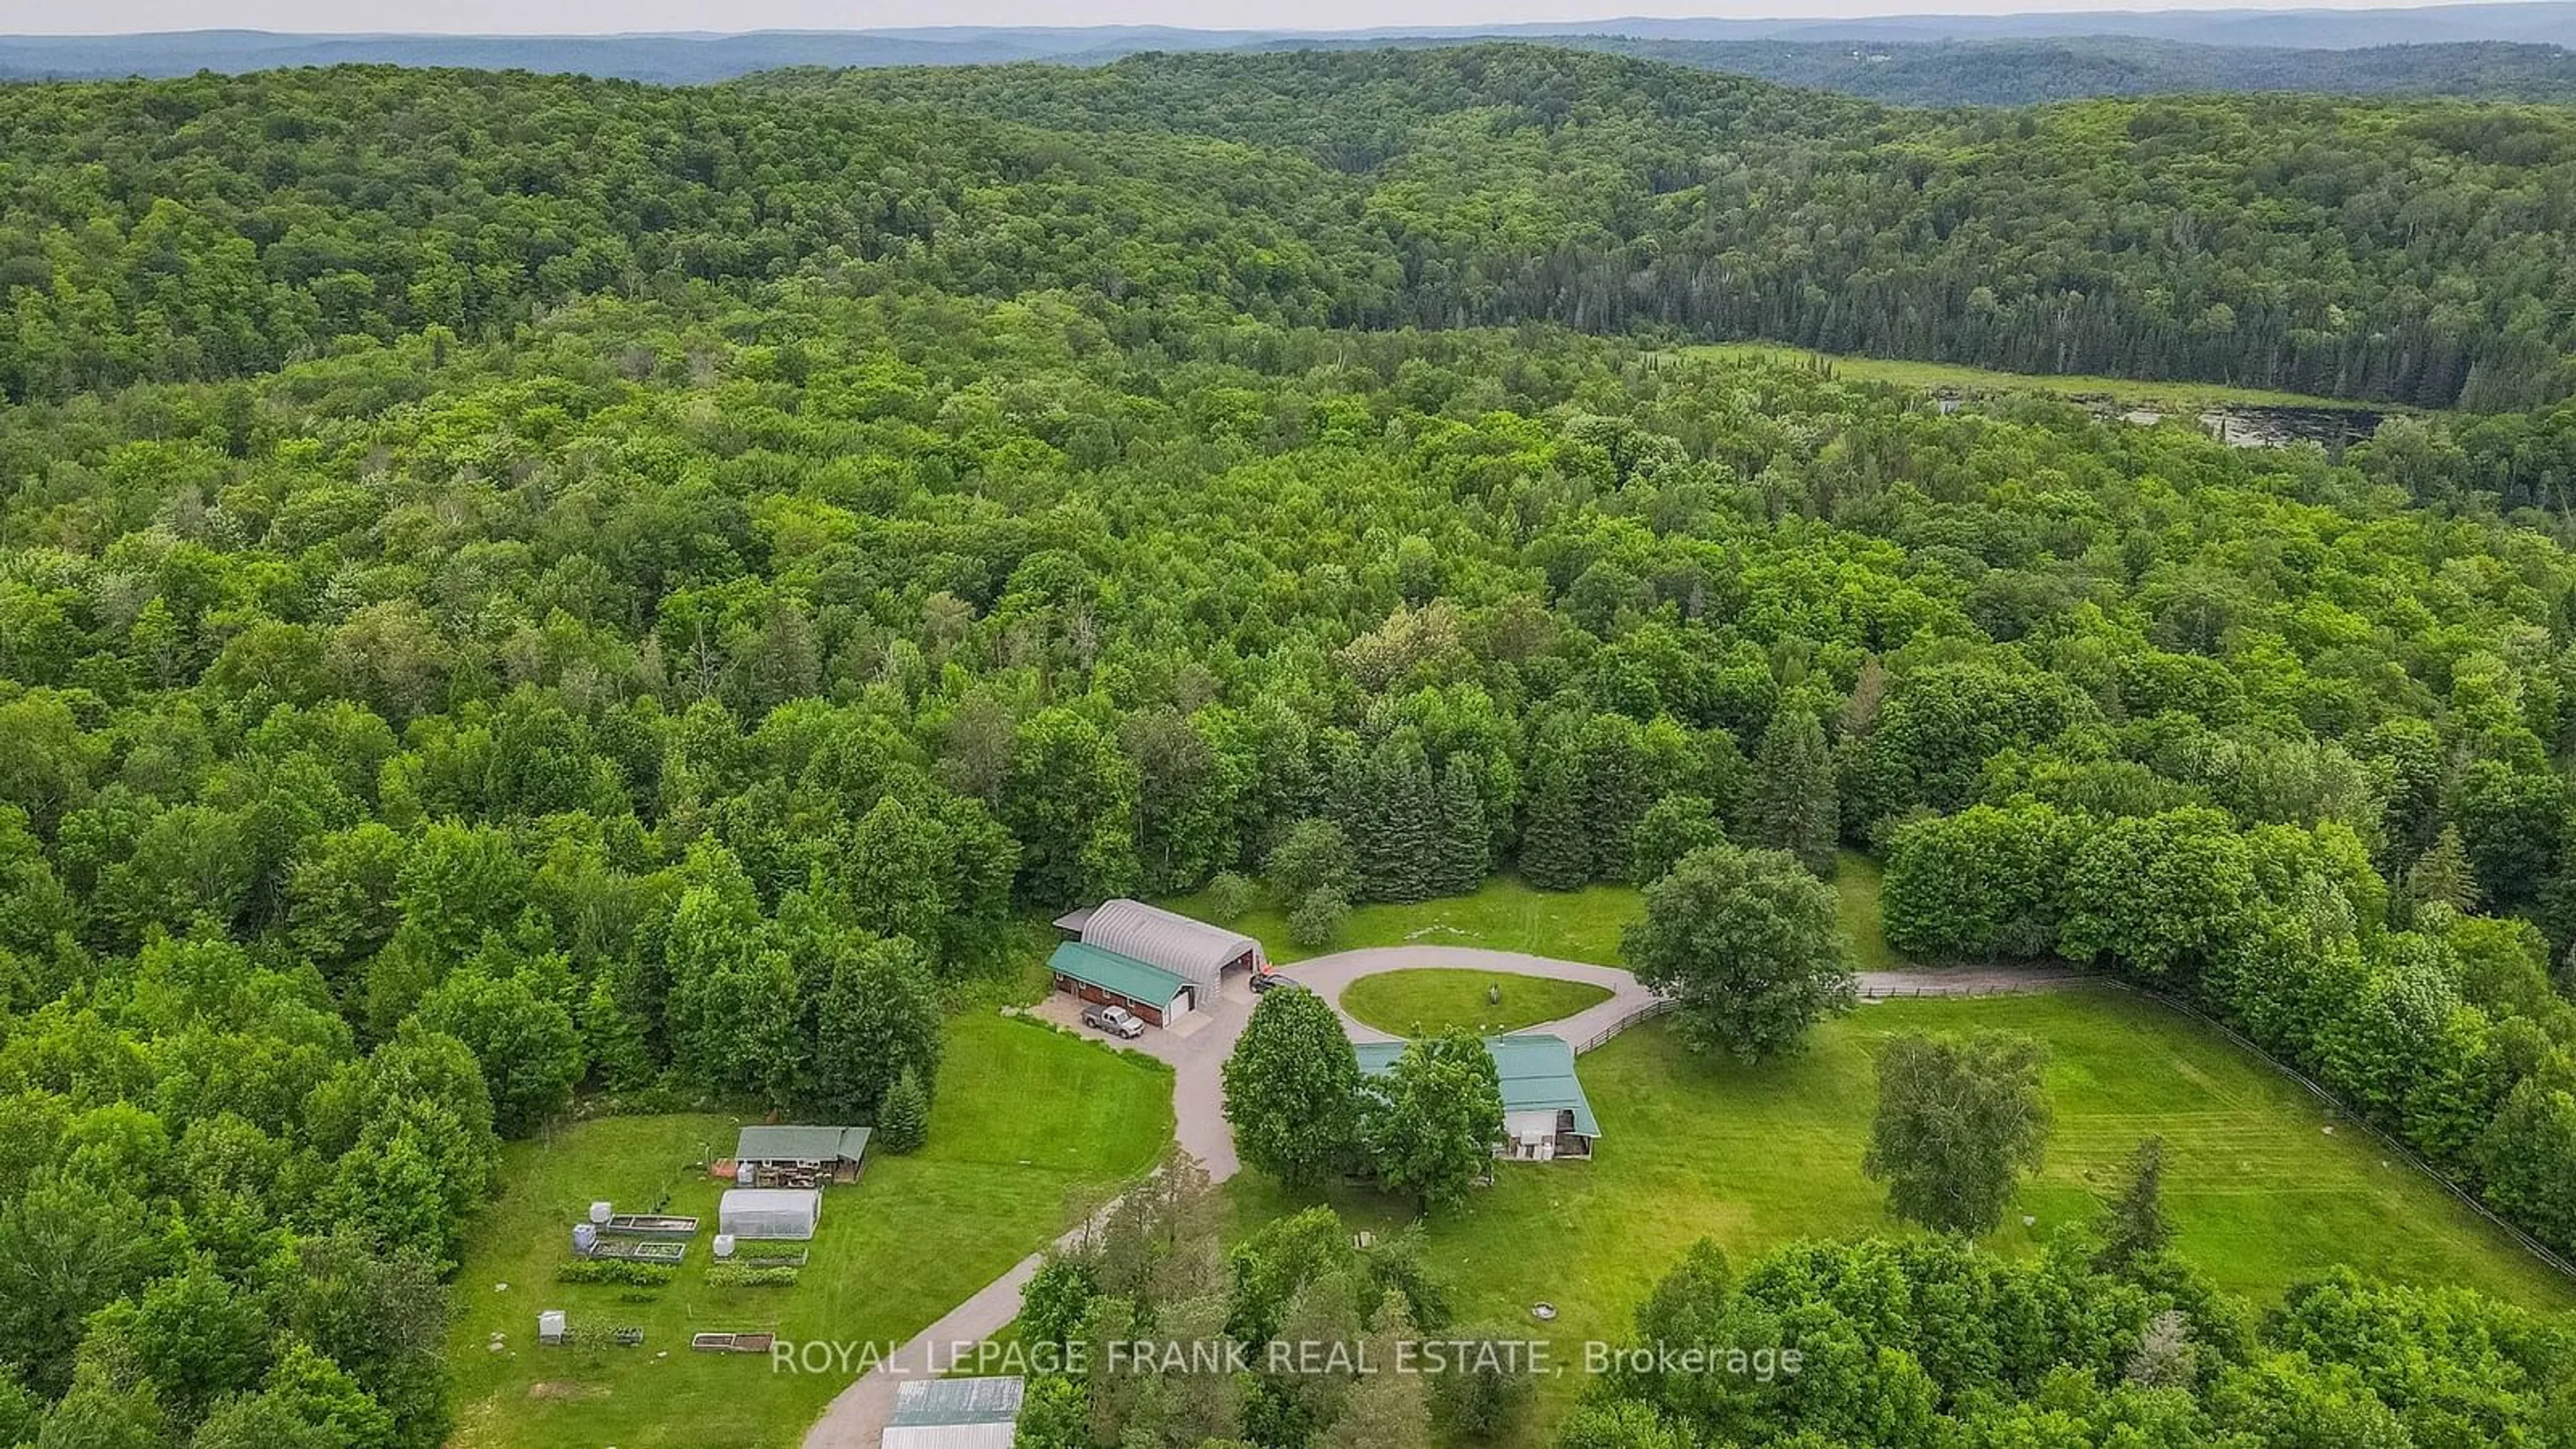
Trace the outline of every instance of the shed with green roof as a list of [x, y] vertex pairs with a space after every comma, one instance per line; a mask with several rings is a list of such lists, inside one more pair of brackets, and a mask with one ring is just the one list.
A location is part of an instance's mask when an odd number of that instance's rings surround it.
[[737, 1181], [744, 1187], [812, 1187], [855, 1181], [862, 1170], [870, 1129], [861, 1127], [791, 1124], [753, 1124], [739, 1129], [735, 1157]]

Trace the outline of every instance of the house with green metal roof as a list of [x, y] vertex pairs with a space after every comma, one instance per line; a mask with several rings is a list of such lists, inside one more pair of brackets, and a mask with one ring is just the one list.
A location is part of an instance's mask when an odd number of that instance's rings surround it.
[[[1562, 1037], [1543, 1033], [1524, 1033], [1486, 1038], [1485, 1045], [1495, 1065], [1505, 1113], [1504, 1139], [1494, 1146], [1497, 1157], [1536, 1161], [1589, 1158], [1601, 1130], [1576, 1073], [1574, 1051]], [[1380, 1075], [1390, 1070], [1408, 1043], [1389, 1041], [1357, 1043], [1354, 1049], [1363, 1075]]]
[[803, 1188], [856, 1181], [860, 1173], [871, 1130], [865, 1127], [754, 1124], [739, 1129], [735, 1158], [736, 1181], [743, 1187]]
[[1071, 993], [1086, 1002], [1122, 1006], [1150, 1025], [1165, 1026], [1190, 1012], [1195, 1005], [1197, 988], [1180, 974], [1143, 960], [1080, 941], [1059, 943], [1048, 963], [1055, 989]]

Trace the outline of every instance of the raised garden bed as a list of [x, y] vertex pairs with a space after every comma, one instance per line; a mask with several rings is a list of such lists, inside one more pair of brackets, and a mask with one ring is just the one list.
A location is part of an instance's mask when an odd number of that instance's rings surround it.
[[600, 1228], [601, 1235], [668, 1240], [684, 1240], [694, 1237], [699, 1228], [699, 1219], [692, 1216], [625, 1214], [610, 1217]]
[[691, 1350], [701, 1352], [768, 1353], [774, 1341], [774, 1333], [745, 1333], [701, 1332], [692, 1335]]
[[624, 1240], [598, 1240], [582, 1257], [593, 1260], [676, 1264], [685, 1260], [687, 1243], [677, 1241]]

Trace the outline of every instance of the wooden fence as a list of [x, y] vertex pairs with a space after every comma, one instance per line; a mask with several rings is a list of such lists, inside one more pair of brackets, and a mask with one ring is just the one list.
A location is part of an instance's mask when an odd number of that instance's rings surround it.
[[2108, 977], [2089, 978], [2155, 1002], [2201, 1023], [2295, 1082], [2334, 1113], [2370, 1135], [2387, 1152], [2433, 1180], [2460, 1203], [2525, 1249], [2531, 1256], [2570, 1279], [2576, 1279], [2576, 1264], [2491, 1208], [2405, 1144], [2352, 1109], [2327, 1088], [2229, 1025], [2188, 1000]]
[[[2093, 982], [2144, 997], [2199, 1022], [2292, 1080], [2341, 1118], [2369, 1134], [2384, 1150], [2434, 1181], [2462, 1205], [2503, 1233], [2538, 1261], [2576, 1281], [2576, 1263], [2498, 1213], [2398, 1139], [2353, 1110], [2327, 1088], [2192, 1002], [2113, 978], [2088, 974], [2067, 979], [2071, 982]], [[1858, 995], [1873, 1000], [1973, 997], [2010, 994], [2030, 989], [2027, 983], [1990, 982], [1958, 985], [1863, 988]], [[1638, 1023], [1674, 1009], [1679, 1003], [1660, 997], [1630, 1011], [1572, 1047], [1577, 1054], [1590, 1052]]]

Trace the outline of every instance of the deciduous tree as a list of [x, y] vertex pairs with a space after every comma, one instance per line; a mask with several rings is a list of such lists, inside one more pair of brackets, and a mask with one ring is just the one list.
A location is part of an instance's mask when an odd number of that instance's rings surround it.
[[1966, 1039], [1906, 1032], [1890, 1039], [1878, 1055], [1879, 1105], [1863, 1167], [1872, 1178], [1888, 1182], [1891, 1208], [1897, 1215], [1943, 1231], [1979, 1236], [1999, 1226], [2022, 1177], [2039, 1167], [2051, 1121], [2040, 1078], [2045, 1049], [2033, 1039], [2000, 1032], [1980, 1032]]
[[1692, 851], [1646, 891], [1644, 912], [1621, 933], [1621, 954], [1644, 984], [1677, 1000], [1677, 1024], [1701, 1050], [1723, 1050], [1746, 1062], [1794, 1049], [1817, 1019], [1850, 1007], [1855, 992], [1851, 958], [1833, 891], [1786, 853], [1721, 845]]
[[1223, 1068], [1224, 1108], [1243, 1161], [1295, 1187], [1319, 1186], [1331, 1181], [1352, 1161], [1358, 1138], [1359, 1068], [1348, 1037], [1331, 1006], [1311, 990], [1272, 990], [1260, 998]]

